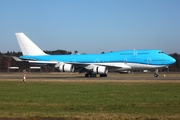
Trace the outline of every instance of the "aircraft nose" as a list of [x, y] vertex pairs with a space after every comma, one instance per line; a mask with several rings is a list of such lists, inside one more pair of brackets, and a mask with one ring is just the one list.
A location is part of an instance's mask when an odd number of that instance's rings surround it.
[[175, 60], [172, 56], [170, 59], [172, 65], [173, 64], [176, 62], [176, 58]]

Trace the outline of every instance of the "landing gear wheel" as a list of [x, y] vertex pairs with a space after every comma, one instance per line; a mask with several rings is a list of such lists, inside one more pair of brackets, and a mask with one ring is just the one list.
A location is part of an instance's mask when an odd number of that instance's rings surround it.
[[154, 77], [158, 77], [158, 73], [159, 69], [156, 69], [154, 75]]
[[90, 74], [86, 73], [85, 76], [86, 77], [96, 77], [96, 74]]
[[100, 77], [107, 77], [107, 74], [100, 74]]
[[96, 74], [92, 74], [93, 77], [96, 77]]
[[85, 77], [88, 77], [88, 74], [85, 74]]
[[158, 73], [157, 75], [155, 72], [154, 77], [158, 77]]

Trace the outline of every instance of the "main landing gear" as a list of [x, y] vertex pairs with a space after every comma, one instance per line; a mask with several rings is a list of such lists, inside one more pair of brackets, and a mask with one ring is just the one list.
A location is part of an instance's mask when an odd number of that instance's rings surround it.
[[100, 77], [107, 77], [107, 74], [100, 74]]
[[[96, 73], [88, 72], [85, 74], [85, 77], [96, 77], [98, 75]], [[107, 77], [107, 74], [101, 74], [98, 76], [103, 77]]]
[[90, 74], [86, 73], [85, 76], [86, 77], [96, 77], [97, 75], [92, 73]]
[[158, 77], [158, 73], [159, 69], [157, 69], [156, 71], [155, 69], [154, 77]]

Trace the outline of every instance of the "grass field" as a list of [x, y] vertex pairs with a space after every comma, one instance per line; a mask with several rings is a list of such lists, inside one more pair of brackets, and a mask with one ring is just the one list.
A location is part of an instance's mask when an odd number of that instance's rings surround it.
[[116, 81], [112, 82], [110, 81], [102, 82], [90, 81], [86, 82], [80, 81], [70, 81], [66, 82], [60, 81], [30, 81], [25, 84], [18, 81], [5, 81], [1, 80], [0, 83], [0, 118], [11, 119], [26, 119], [30, 120], [43, 119], [58, 119], [62, 120], [69, 119], [87, 119], [91, 120], [98, 119], [104, 120], [105, 119], [116, 119], [129, 120], [134, 119], [139, 120], [143, 119], [152, 120], [160, 120], [164, 119], [175, 120], [180, 119], [180, 82], [160, 82], [156, 81], [142, 82], [120, 82]]

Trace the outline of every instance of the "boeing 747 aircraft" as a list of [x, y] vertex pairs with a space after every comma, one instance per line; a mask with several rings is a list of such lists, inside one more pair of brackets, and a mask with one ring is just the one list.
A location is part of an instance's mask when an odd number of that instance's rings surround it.
[[[107, 77], [108, 72], [110, 71], [114, 71], [118, 72], [128, 70], [146, 70], [151, 69], [158, 70], [159, 68], [163, 68], [168, 66], [176, 62], [176, 60], [170, 56], [164, 53], [160, 50], [126, 50], [111, 52], [109, 52], [101, 54], [82, 54], [74, 55], [76, 54], [68, 55], [50, 55], [45, 53], [35, 44], [23, 33], [15, 33], [16, 36], [23, 55], [18, 58], [14, 59], [18, 61], [23, 61], [35, 64], [48, 65], [52, 65], [60, 70], [60, 72], [86, 72], [85, 77], [94, 77], [98, 74], [102, 77]], [[155, 72], [154, 76], [156, 77], [158, 76], [158, 72]]]

